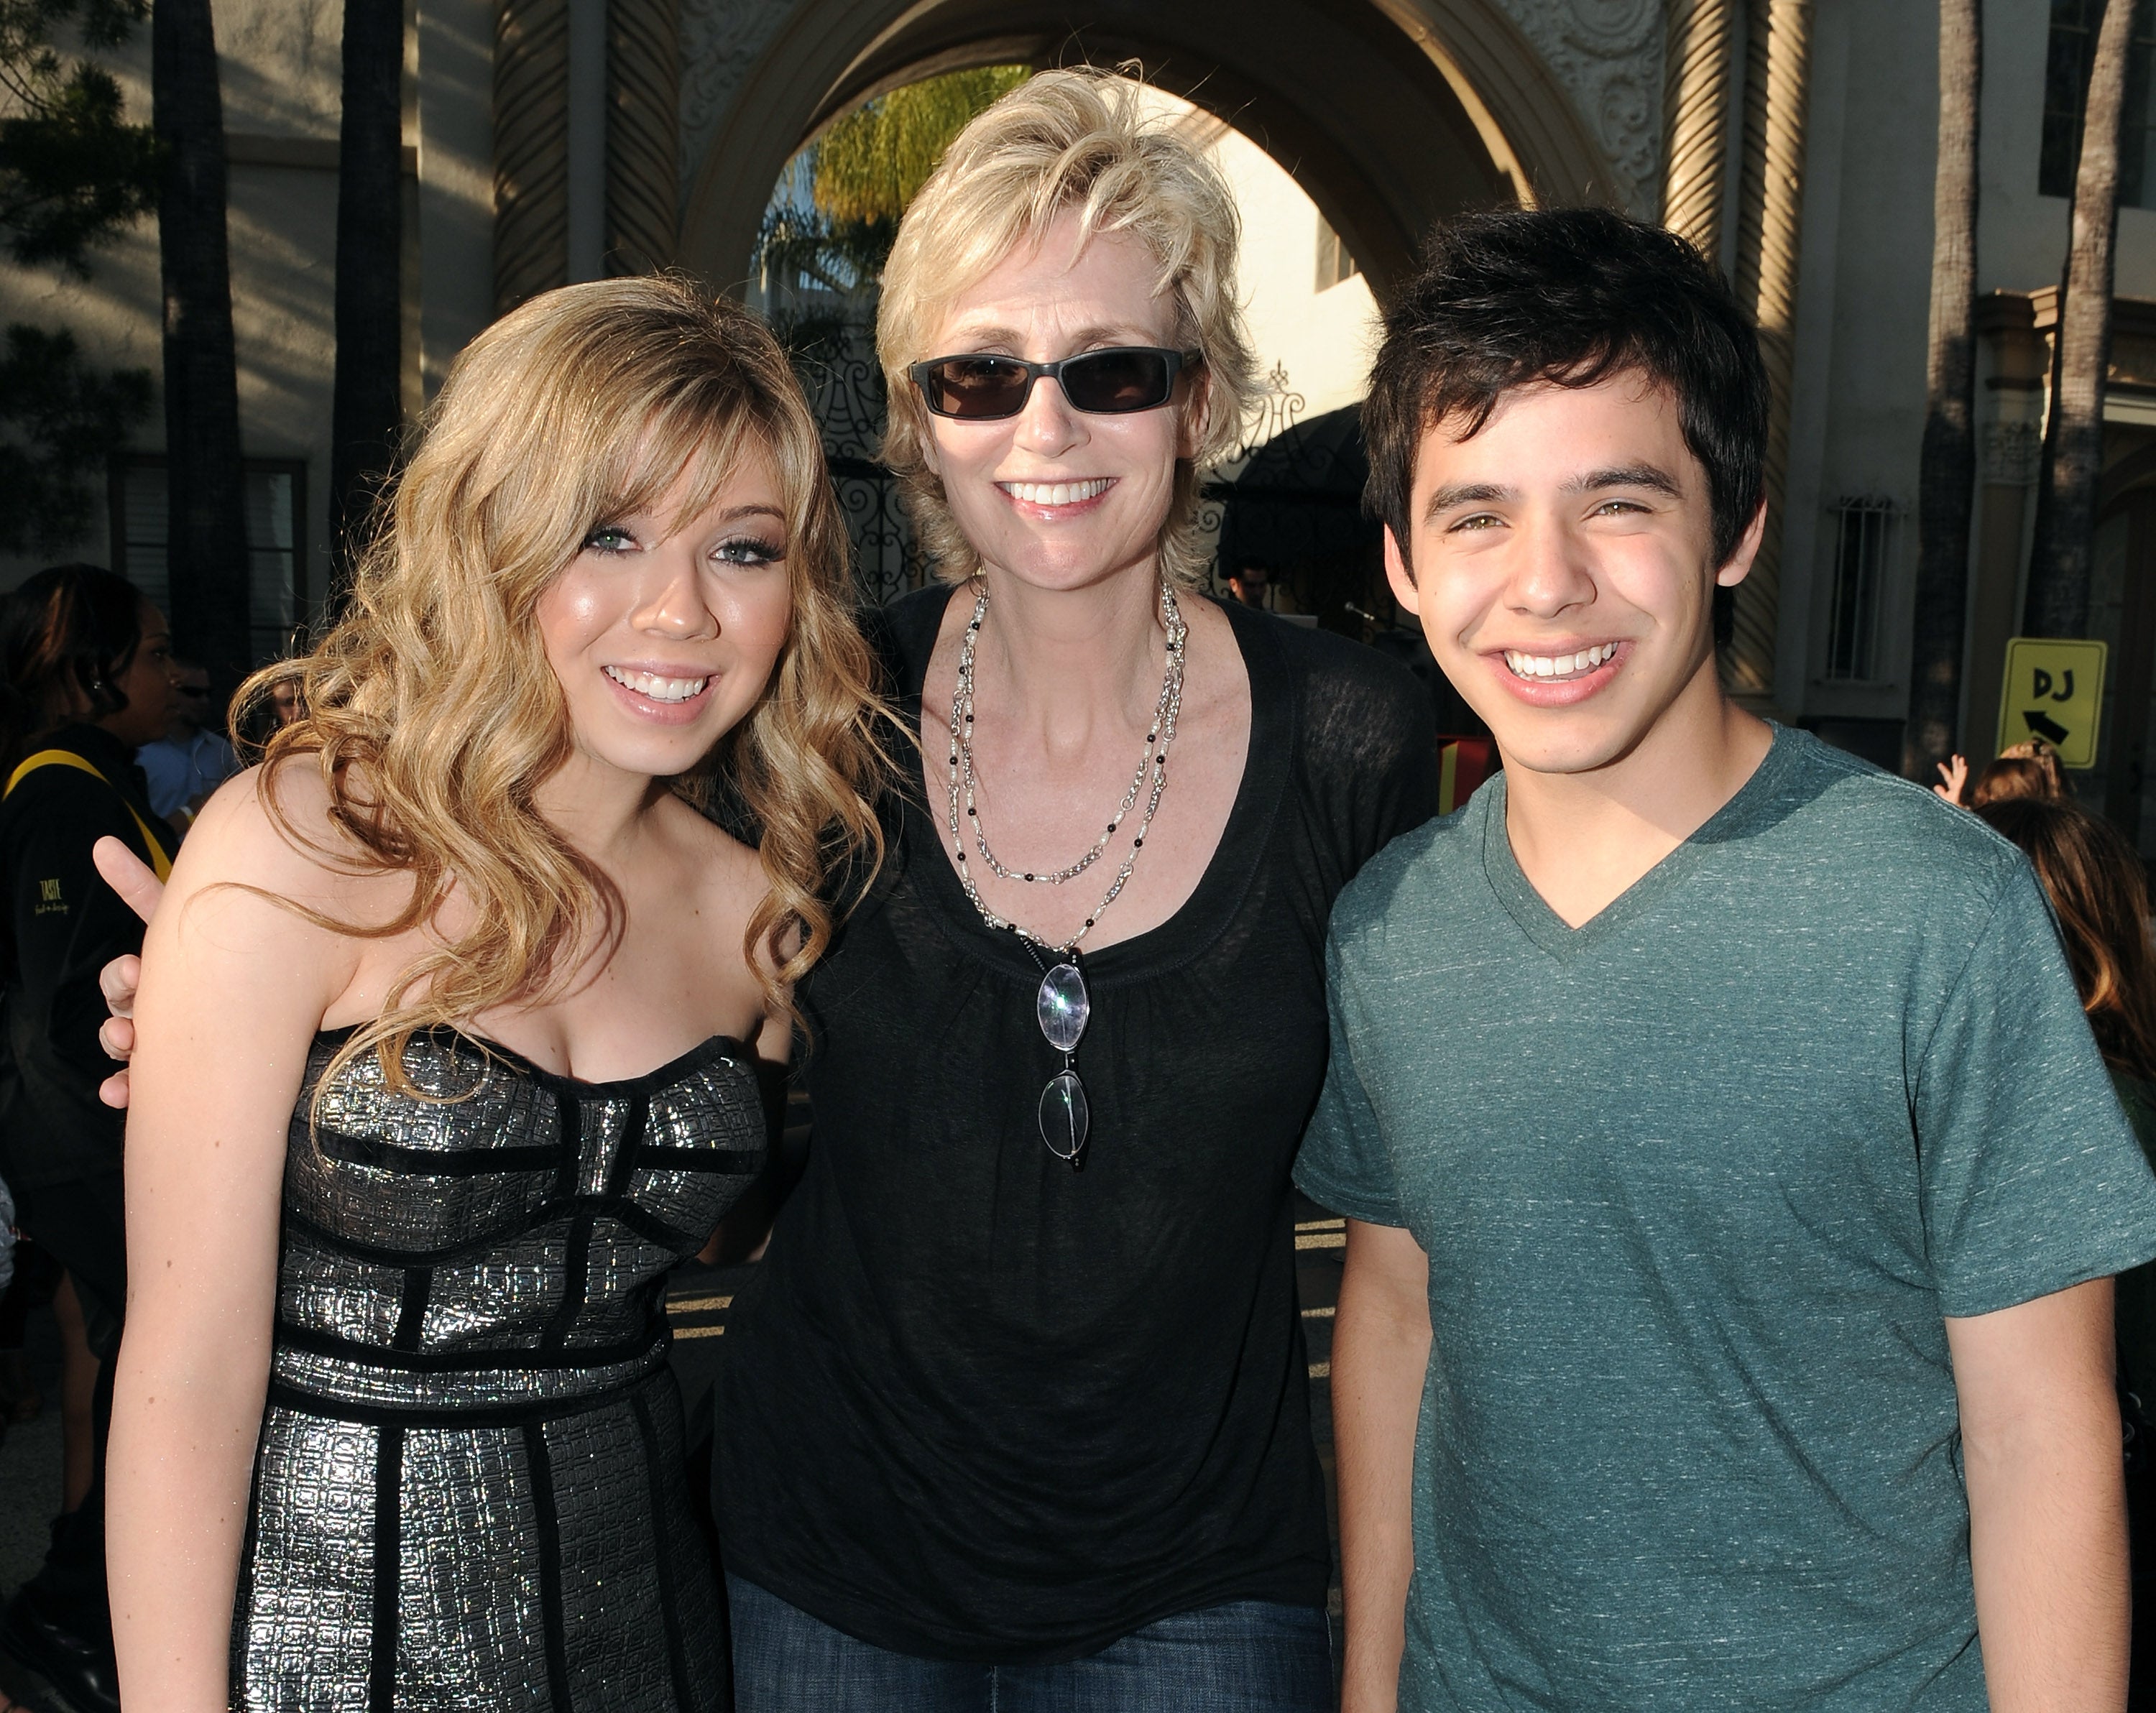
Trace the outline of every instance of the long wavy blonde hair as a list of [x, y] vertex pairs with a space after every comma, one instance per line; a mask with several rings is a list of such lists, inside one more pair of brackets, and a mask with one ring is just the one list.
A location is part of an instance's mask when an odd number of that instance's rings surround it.
[[300, 680], [303, 713], [267, 739], [259, 789], [285, 835], [326, 857], [279, 807], [276, 783], [286, 766], [313, 766], [330, 795], [331, 822], [357, 854], [335, 858], [350, 873], [409, 873], [412, 898], [394, 921], [362, 926], [326, 920], [337, 931], [385, 938], [434, 922], [454, 889], [468, 926], [403, 969], [377, 1017], [345, 1044], [338, 1065], [372, 1049], [393, 1086], [410, 1091], [403, 1054], [415, 1032], [560, 996], [597, 946], [610, 954], [624, 920], [619, 893], [535, 808], [535, 792], [572, 753], [567, 700], [545, 654], [535, 608], [596, 526], [654, 509], [681, 484], [680, 520], [707, 510], [745, 455], [768, 456], [783, 492], [792, 623], [768, 684], [752, 710], [675, 789], [703, 808], [731, 808], [757, 841], [767, 890], [749, 920], [742, 950], [776, 1008], [830, 942], [834, 880], [873, 873], [883, 845], [870, 800], [884, 769], [871, 654], [852, 615], [847, 537], [830, 488], [816, 425], [782, 351], [760, 322], [680, 280], [660, 276], [574, 285], [534, 298], [484, 331], [457, 360], [357, 567], [346, 609], [308, 654], [263, 669], [241, 689], [242, 722], [284, 681]]
[[1021, 247], [1039, 243], [1059, 214], [1075, 210], [1084, 234], [1129, 233], [1144, 242], [1157, 261], [1154, 291], [1172, 300], [1178, 346], [1202, 352], [1204, 387], [1178, 408], [1204, 411], [1195, 459], [1178, 459], [1171, 504], [1157, 541], [1163, 577], [1179, 587], [1195, 587], [1206, 566], [1196, 541], [1200, 471], [1239, 443], [1257, 391], [1255, 365], [1235, 284], [1241, 226], [1232, 193], [1219, 171], [1168, 121], [1148, 121], [1136, 81], [1101, 69], [1082, 68], [1042, 72], [997, 100], [963, 130], [905, 214], [883, 274], [876, 341], [890, 403], [883, 459], [900, 477], [906, 503], [939, 577], [958, 582], [978, 572], [980, 558], [959, 527], [926, 454], [934, 433], [908, 366], [944, 353], [930, 349], [952, 301]]

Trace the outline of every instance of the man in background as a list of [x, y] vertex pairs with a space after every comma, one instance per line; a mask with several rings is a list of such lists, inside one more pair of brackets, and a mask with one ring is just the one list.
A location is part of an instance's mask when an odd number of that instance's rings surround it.
[[220, 731], [208, 669], [192, 661], [177, 660], [179, 707], [167, 736], [137, 750], [136, 760], [146, 777], [151, 804], [157, 814], [181, 830], [219, 783], [239, 770], [234, 751]]

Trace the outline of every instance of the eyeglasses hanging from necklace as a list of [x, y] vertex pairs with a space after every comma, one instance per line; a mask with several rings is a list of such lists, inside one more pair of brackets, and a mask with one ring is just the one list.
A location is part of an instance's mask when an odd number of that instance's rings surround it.
[[[988, 927], [1016, 934], [1043, 973], [1034, 1006], [1039, 1026], [1050, 1045], [1063, 1055], [1063, 1066], [1044, 1089], [1037, 1112], [1043, 1141], [1052, 1154], [1081, 1170], [1090, 1125], [1090, 1110], [1082, 1082], [1075, 1068], [1075, 1050], [1091, 1017], [1091, 1004], [1079, 959], [1079, 946], [1129, 880], [1166, 787], [1168, 753], [1173, 740], [1183, 690], [1187, 630], [1171, 587], [1162, 586], [1159, 608], [1167, 639], [1163, 684], [1138, 767], [1121, 804], [1091, 849], [1073, 864], [1052, 870], [1012, 871], [995, 858], [978, 817], [973, 746], [976, 645], [988, 607], [988, 590], [983, 580], [963, 639], [950, 717], [948, 827], [962, 890]], [[1131, 847], [1104, 896], [1069, 940], [1055, 945], [993, 910], [982, 897], [970, 870], [961, 818], [971, 823], [981, 857], [997, 878], [1037, 885], [1061, 885], [1085, 872], [1103, 854], [1137, 798], [1149, 771], [1152, 786]], [[1060, 960], [1050, 966], [1040, 954], [1052, 954]]]

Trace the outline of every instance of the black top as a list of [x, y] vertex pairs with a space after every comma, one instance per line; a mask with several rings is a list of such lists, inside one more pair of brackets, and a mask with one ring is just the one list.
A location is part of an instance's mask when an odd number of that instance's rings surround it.
[[[1230, 606], [1252, 695], [1249, 760], [1219, 846], [1190, 900], [1164, 925], [1083, 959], [1092, 1013], [1075, 1058], [1092, 1109], [1082, 1173], [1048, 1154], [1035, 1118], [1041, 1089], [1060, 1066], [1034, 1017], [1040, 971], [1013, 934], [988, 930], [964, 896], [915, 780], [889, 813], [896, 839], [878, 885], [803, 987], [815, 1133], [804, 1178], [781, 1214], [767, 1259], [736, 1303], [720, 1384], [715, 1498], [727, 1567], [849, 1634], [910, 1654], [1010, 1664], [1075, 1659], [1173, 1613], [1245, 1598], [1322, 1606], [1329, 1569], [1322, 1479], [1309, 1433], [1306, 1362], [1296, 1302], [1290, 1166], [1327, 1068], [1322, 942], [1333, 897], [1368, 857], [1434, 813], [1438, 789], [1426, 696], [1404, 669], [1356, 644]], [[889, 608], [884, 645], [906, 717], [917, 731], [921, 681], [950, 591], [933, 587]]]
[[33, 743], [30, 753], [55, 748], [78, 754], [104, 775], [102, 781], [71, 766], [49, 764], [31, 771], [0, 806], [0, 885], [4, 885], [10, 940], [5, 989], [4, 1048], [0, 1048], [0, 1174], [20, 1187], [74, 1182], [120, 1168], [124, 1115], [96, 1100], [97, 1084], [118, 1068], [96, 1043], [97, 1030], [108, 1013], [97, 979], [106, 962], [141, 951], [144, 926], [95, 871], [90, 852], [99, 837], [116, 835], [146, 863], [151, 856], [131, 808], [174, 850], [177, 842], [155, 815], [131, 750], [98, 726], [79, 722]]

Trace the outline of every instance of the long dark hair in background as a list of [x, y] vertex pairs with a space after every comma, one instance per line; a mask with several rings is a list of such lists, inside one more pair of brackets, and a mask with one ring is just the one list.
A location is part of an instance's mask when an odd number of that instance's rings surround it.
[[2107, 821], [2068, 802], [2013, 797], [1987, 803], [1974, 812], [2029, 855], [2058, 915], [2074, 977], [2092, 1028], [2106, 1061], [2114, 1070], [2156, 1084], [2156, 957], [2150, 943], [2148, 891], [2143, 865], [2124, 835]]
[[65, 721], [77, 691], [89, 706], [81, 717], [95, 721], [127, 705], [118, 685], [141, 641], [143, 597], [129, 581], [102, 567], [76, 562], [38, 572], [0, 600], [0, 783], [4, 783], [37, 736]]

